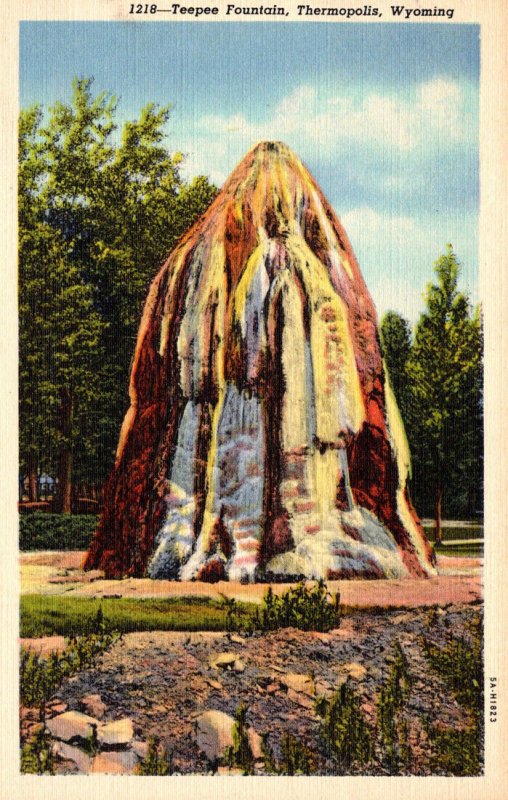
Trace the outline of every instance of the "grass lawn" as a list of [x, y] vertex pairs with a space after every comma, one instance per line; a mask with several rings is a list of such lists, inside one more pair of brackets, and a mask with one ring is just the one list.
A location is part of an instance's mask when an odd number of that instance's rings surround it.
[[[484, 531], [483, 525], [479, 524], [475, 525], [470, 524], [466, 526], [453, 526], [451, 527], [443, 526], [443, 541], [447, 542], [483, 539]], [[471, 544], [451, 545], [443, 545], [435, 546], [436, 553], [441, 555], [467, 557], [471, 557], [475, 558], [483, 556], [483, 543], [473, 542]], [[432, 525], [425, 525], [424, 530], [430, 542], [434, 544], [434, 529]]]
[[[38, 637], [52, 635], [79, 635], [87, 633], [100, 605], [106, 623], [109, 627], [122, 633], [137, 631], [163, 630], [184, 631], [223, 631], [227, 629], [227, 610], [225, 604], [215, 599], [200, 597], [187, 597], [160, 599], [154, 598], [101, 598], [50, 596], [27, 594], [20, 597], [20, 637]], [[254, 614], [257, 603], [237, 603], [236, 607], [246, 621]]]

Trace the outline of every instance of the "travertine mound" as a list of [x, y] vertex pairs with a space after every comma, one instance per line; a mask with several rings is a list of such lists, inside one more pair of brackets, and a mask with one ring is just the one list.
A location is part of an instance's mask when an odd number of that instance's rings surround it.
[[265, 579], [422, 576], [433, 572], [431, 551], [409, 502], [405, 484], [410, 462], [404, 431], [383, 365], [378, 341], [376, 313], [345, 232], [308, 171], [284, 144], [266, 141], [251, 150], [230, 177], [213, 204], [176, 247], [151, 286], [140, 327], [130, 383], [131, 404], [122, 426], [115, 467], [106, 489], [104, 513], [84, 566], [104, 569], [109, 576], [146, 574], [159, 578], [214, 580]]

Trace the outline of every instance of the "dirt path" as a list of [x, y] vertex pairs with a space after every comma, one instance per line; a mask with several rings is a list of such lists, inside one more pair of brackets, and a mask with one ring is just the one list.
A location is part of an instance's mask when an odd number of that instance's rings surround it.
[[[260, 602], [266, 590], [266, 584], [243, 585], [235, 582], [219, 582], [214, 584], [130, 578], [119, 580], [105, 580], [100, 571], [84, 572], [79, 569], [85, 554], [80, 552], [60, 552], [56, 553], [22, 553], [21, 558], [21, 593], [60, 594], [99, 597], [115, 596], [122, 597], [151, 597], [198, 596], [218, 598], [222, 595], [246, 601]], [[430, 579], [329, 581], [327, 585], [332, 592], [340, 591], [342, 604], [354, 608], [368, 608], [372, 607], [389, 608], [415, 607], [474, 602], [482, 597], [481, 559], [442, 557], [438, 561], [439, 575]], [[287, 590], [287, 584], [272, 584], [272, 588], [279, 593]]]

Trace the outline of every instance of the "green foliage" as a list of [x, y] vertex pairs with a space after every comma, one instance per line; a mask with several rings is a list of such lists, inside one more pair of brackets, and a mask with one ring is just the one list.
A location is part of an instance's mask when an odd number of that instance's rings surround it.
[[89, 546], [94, 532], [97, 526], [98, 519], [96, 515], [69, 515], [35, 512], [19, 515], [19, 547], [21, 551], [54, 550], [86, 550]]
[[[202, 630], [227, 631], [227, 614], [221, 601], [199, 597], [170, 598], [104, 598], [100, 601], [104, 614], [112, 628], [122, 633], [137, 631], [168, 630], [191, 631]], [[78, 596], [48, 596], [36, 594], [20, 596], [21, 637], [35, 637], [51, 635], [76, 636], [90, 632], [89, 621], [97, 610], [97, 599]], [[256, 604], [238, 603], [238, 615], [244, 625], [255, 618]]]
[[117, 100], [105, 91], [94, 95], [92, 78], [74, 79], [72, 99], [69, 103], [56, 102], [45, 114], [39, 107], [21, 111], [19, 126], [19, 184], [20, 450], [23, 467], [31, 473], [38, 468], [59, 477], [57, 503], [68, 512], [69, 486], [73, 478], [99, 485], [112, 467], [119, 426], [127, 404], [128, 374], [143, 302], [150, 282], [177, 239], [214, 198], [215, 188], [202, 176], [187, 184], [178, 173], [183, 155], [170, 152], [165, 140], [170, 109], [147, 104], [136, 120], [127, 121], [117, 136]]
[[427, 734], [433, 746], [432, 766], [435, 771], [454, 776], [477, 775], [481, 773], [482, 764], [483, 716], [483, 687], [484, 683], [482, 643], [483, 639], [481, 618], [479, 615], [470, 622], [470, 638], [449, 635], [445, 646], [439, 646], [427, 638], [423, 638], [423, 648], [431, 666], [445, 681], [458, 700], [471, 714], [471, 724], [464, 728], [451, 727], [443, 729], [437, 726], [427, 725]]
[[416, 325], [413, 344], [407, 363], [407, 379], [410, 391], [410, 407], [406, 424], [413, 457], [413, 480], [411, 484], [415, 502], [425, 513], [432, 513], [436, 520], [437, 539], [440, 539], [440, 521], [443, 508], [449, 513], [465, 513], [470, 516], [481, 506], [483, 441], [482, 390], [482, 331], [479, 308], [472, 311], [467, 296], [458, 290], [460, 266], [450, 244], [435, 265], [436, 283], [428, 286], [426, 297], [427, 307]]
[[440, 773], [455, 776], [472, 776], [481, 774], [482, 769], [481, 754], [481, 736], [477, 725], [473, 724], [464, 730], [458, 730], [454, 728], [443, 730], [433, 727], [428, 730], [428, 735], [433, 745], [432, 767], [433, 773]]
[[394, 645], [394, 659], [390, 665], [388, 677], [379, 693], [378, 718], [379, 729], [385, 758], [389, 769], [392, 774], [397, 774], [401, 767], [407, 766], [410, 754], [407, 739], [407, 723], [403, 716], [404, 706], [408, 697], [411, 683], [407, 660], [397, 640]]
[[393, 311], [388, 311], [381, 321], [379, 332], [384, 361], [388, 372], [390, 383], [403, 419], [406, 420], [408, 415], [409, 389], [407, 378], [407, 365], [411, 350], [411, 329], [409, 323], [400, 315]]
[[82, 636], [75, 636], [70, 639], [64, 651], [60, 654], [53, 652], [47, 657], [38, 656], [33, 650], [21, 648], [20, 661], [20, 698], [22, 703], [27, 706], [44, 706], [64, 680], [85, 668], [91, 667], [95, 662], [98, 656], [107, 650], [120, 636], [117, 632], [107, 631], [100, 607], [95, 616], [85, 621], [86, 626], [90, 631]]
[[281, 748], [281, 758], [278, 762], [274, 757], [273, 753], [268, 743], [268, 736], [266, 733], [262, 738], [262, 750], [264, 762], [264, 771], [268, 774], [272, 774], [292, 776], [299, 775], [310, 775], [315, 774], [318, 770], [318, 760], [316, 752], [309, 747], [302, 740], [290, 733], [285, 732], [282, 737]]
[[248, 727], [246, 719], [248, 709], [245, 703], [241, 703], [236, 709], [234, 717], [235, 721], [233, 727], [232, 735], [234, 744], [226, 749], [226, 762], [230, 768], [237, 767], [241, 768], [245, 775], [252, 774], [253, 768], [254, 760], [248, 737]]
[[169, 750], [161, 748], [158, 737], [151, 736], [149, 740], [147, 755], [136, 767], [135, 772], [137, 775], [148, 776], [160, 776], [171, 775], [174, 773], [173, 758]]
[[303, 742], [292, 734], [284, 733], [282, 740], [282, 757], [277, 769], [278, 774], [291, 776], [298, 775], [309, 775], [313, 774], [317, 771], [316, 756], [314, 752]]
[[316, 702], [316, 712], [322, 717], [321, 736], [328, 755], [336, 760], [341, 770], [349, 770], [355, 766], [367, 764], [371, 758], [373, 751], [372, 733], [364, 718], [361, 710], [359, 697], [346, 681], [330, 700], [319, 698]]
[[320, 580], [313, 587], [309, 587], [302, 581], [279, 596], [275, 594], [270, 586], [267, 590], [263, 599], [260, 616], [260, 625], [263, 632], [288, 627], [293, 627], [305, 630], [327, 631], [339, 626], [340, 618], [340, 596], [338, 591], [332, 599], [324, 581]]
[[435, 644], [427, 638], [423, 639], [424, 652], [432, 668], [444, 679], [459, 701], [478, 716], [480, 715], [483, 707], [483, 660], [481, 635], [476, 630], [470, 641], [463, 637], [456, 637], [450, 634], [446, 644], [443, 648]]
[[47, 774], [54, 775], [54, 758], [51, 749], [51, 740], [49, 735], [42, 728], [26, 742], [23, 747], [21, 753], [21, 772], [25, 774], [36, 774], [40, 775]]

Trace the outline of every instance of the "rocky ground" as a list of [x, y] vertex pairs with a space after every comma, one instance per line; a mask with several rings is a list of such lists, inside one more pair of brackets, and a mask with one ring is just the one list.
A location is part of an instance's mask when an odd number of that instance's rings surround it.
[[[434, 745], [425, 733], [428, 725], [453, 732], [467, 729], [471, 722], [469, 711], [461, 705], [440, 677], [430, 667], [422, 648], [423, 635], [442, 646], [448, 634], [470, 637], [471, 623], [482, 612], [478, 599], [471, 603], [458, 602], [441, 607], [371, 612], [356, 610], [344, 617], [339, 628], [326, 634], [287, 629], [246, 637], [237, 634], [156, 632], [127, 634], [102, 656], [99, 664], [65, 681], [48, 707], [45, 724], [51, 735], [59, 773], [102, 772], [131, 773], [146, 753], [149, 738], [156, 735], [171, 753], [175, 773], [204, 773], [228, 771], [219, 759], [231, 740], [232, 717], [241, 703], [245, 703], [255, 774], [265, 774], [273, 768], [260, 743], [264, 736], [273, 763], [281, 762], [283, 736], [290, 733], [312, 753], [313, 770], [321, 774], [340, 774], [344, 771], [330, 757], [321, 733], [322, 723], [315, 709], [315, 698], [332, 695], [347, 680], [360, 698], [362, 712], [376, 745], [369, 765], [351, 770], [355, 774], [390, 774], [379, 733], [379, 692], [387, 680], [397, 641], [407, 661], [411, 685], [403, 713], [406, 726], [409, 755], [401, 774], [433, 774]], [[42, 724], [36, 711], [21, 708], [22, 741]], [[100, 753], [91, 752], [85, 745], [94, 726]]]

